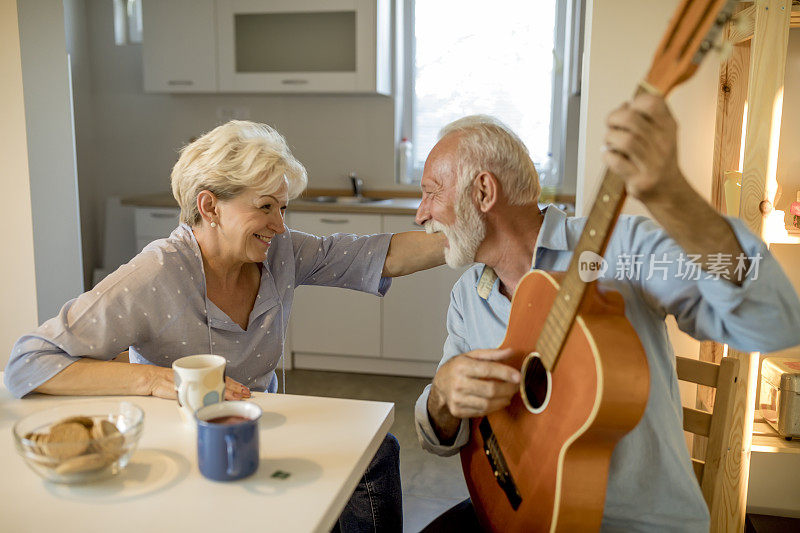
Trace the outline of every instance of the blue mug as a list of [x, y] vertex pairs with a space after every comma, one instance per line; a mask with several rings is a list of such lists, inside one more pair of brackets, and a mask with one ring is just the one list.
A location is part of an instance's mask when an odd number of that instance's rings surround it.
[[196, 413], [197, 427], [198, 465], [201, 472], [206, 478], [218, 481], [229, 481], [243, 478], [255, 473], [259, 464], [259, 422], [262, 412], [261, 408], [252, 402], [240, 401], [225, 401], [200, 408]]

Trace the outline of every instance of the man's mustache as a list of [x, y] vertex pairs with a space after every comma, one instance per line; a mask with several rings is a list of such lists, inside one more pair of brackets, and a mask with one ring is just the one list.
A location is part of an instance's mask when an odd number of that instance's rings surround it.
[[446, 230], [446, 226], [436, 221], [431, 220], [425, 223], [424, 226], [426, 233], [429, 234], [443, 232]]

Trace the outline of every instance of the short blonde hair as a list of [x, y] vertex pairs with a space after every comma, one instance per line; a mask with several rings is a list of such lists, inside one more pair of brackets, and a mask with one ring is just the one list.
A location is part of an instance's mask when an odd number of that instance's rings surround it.
[[293, 199], [300, 195], [307, 185], [307, 175], [304, 167], [292, 154], [283, 137], [273, 128], [265, 124], [247, 121], [233, 120], [219, 126], [182, 148], [180, 156], [171, 173], [172, 192], [181, 209], [180, 221], [193, 226], [200, 223], [201, 217], [197, 207], [197, 198], [200, 191], [207, 190], [224, 200], [231, 199], [249, 187], [267, 194], [274, 193], [285, 176], [288, 182], [289, 198]]
[[451, 134], [458, 134], [457, 163], [458, 188], [463, 192], [480, 172], [486, 171], [492, 173], [499, 181], [511, 205], [528, 205], [536, 202], [540, 193], [539, 177], [528, 151], [521, 139], [507, 126], [496, 118], [485, 115], [472, 115], [457, 120], [445, 126], [439, 133], [439, 139]]

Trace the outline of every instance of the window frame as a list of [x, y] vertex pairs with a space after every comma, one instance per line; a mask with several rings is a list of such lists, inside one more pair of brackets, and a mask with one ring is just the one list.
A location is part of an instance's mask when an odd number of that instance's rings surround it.
[[[584, 0], [553, 0], [556, 4], [555, 15], [550, 129], [548, 150], [556, 167], [557, 176], [555, 185], [557, 189], [565, 187], [565, 174], [567, 146], [568, 109], [570, 96], [580, 96], [580, 74], [582, 53]], [[407, 138], [414, 142], [413, 130], [415, 73], [414, 60], [416, 52], [415, 27], [415, 0], [400, 0], [397, 11], [397, 75], [396, 96], [398, 109], [396, 115], [397, 124], [395, 146], [399, 146], [401, 138]], [[421, 179], [422, 167], [414, 166], [410, 180], [402, 181], [398, 171], [395, 182], [409, 185], [418, 185]]]

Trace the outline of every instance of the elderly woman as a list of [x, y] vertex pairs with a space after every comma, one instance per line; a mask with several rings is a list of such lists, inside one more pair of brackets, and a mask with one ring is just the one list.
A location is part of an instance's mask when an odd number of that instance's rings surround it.
[[[17, 398], [32, 392], [75, 395], [149, 395], [175, 399], [171, 362], [189, 354], [210, 353], [223, 355], [227, 360], [226, 400], [248, 397], [251, 390], [275, 392], [278, 387], [275, 368], [283, 354], [284, 340], [295, 288], [302, 284], [342, 287], [383, 296], [390, 286], [390, 278], [443, 264], [443, 242], [439, 236], [418, 232], [364, 236], [338, 234], [323, 238], [288, 229], [283, 224], [288, 201], [298, 196], [307, 184], [305, 169], [292, 155], [281, 135], [267, 125], [234, 120], [209, 132], [184, 148], [172, 172], [172, 191], [181, 209], [181, 223], [168, 238], [155, 241], [91, 290], [66, 303], [59, 314], [16, 342], [5, 372], [5, 384]], [[385, 441], [339, 522], [344, 530], [390, 530], [399, 528], [400, 503], [397, 442], [391, 437]], [[126, 349], [132, 364], [111, 361]]]

